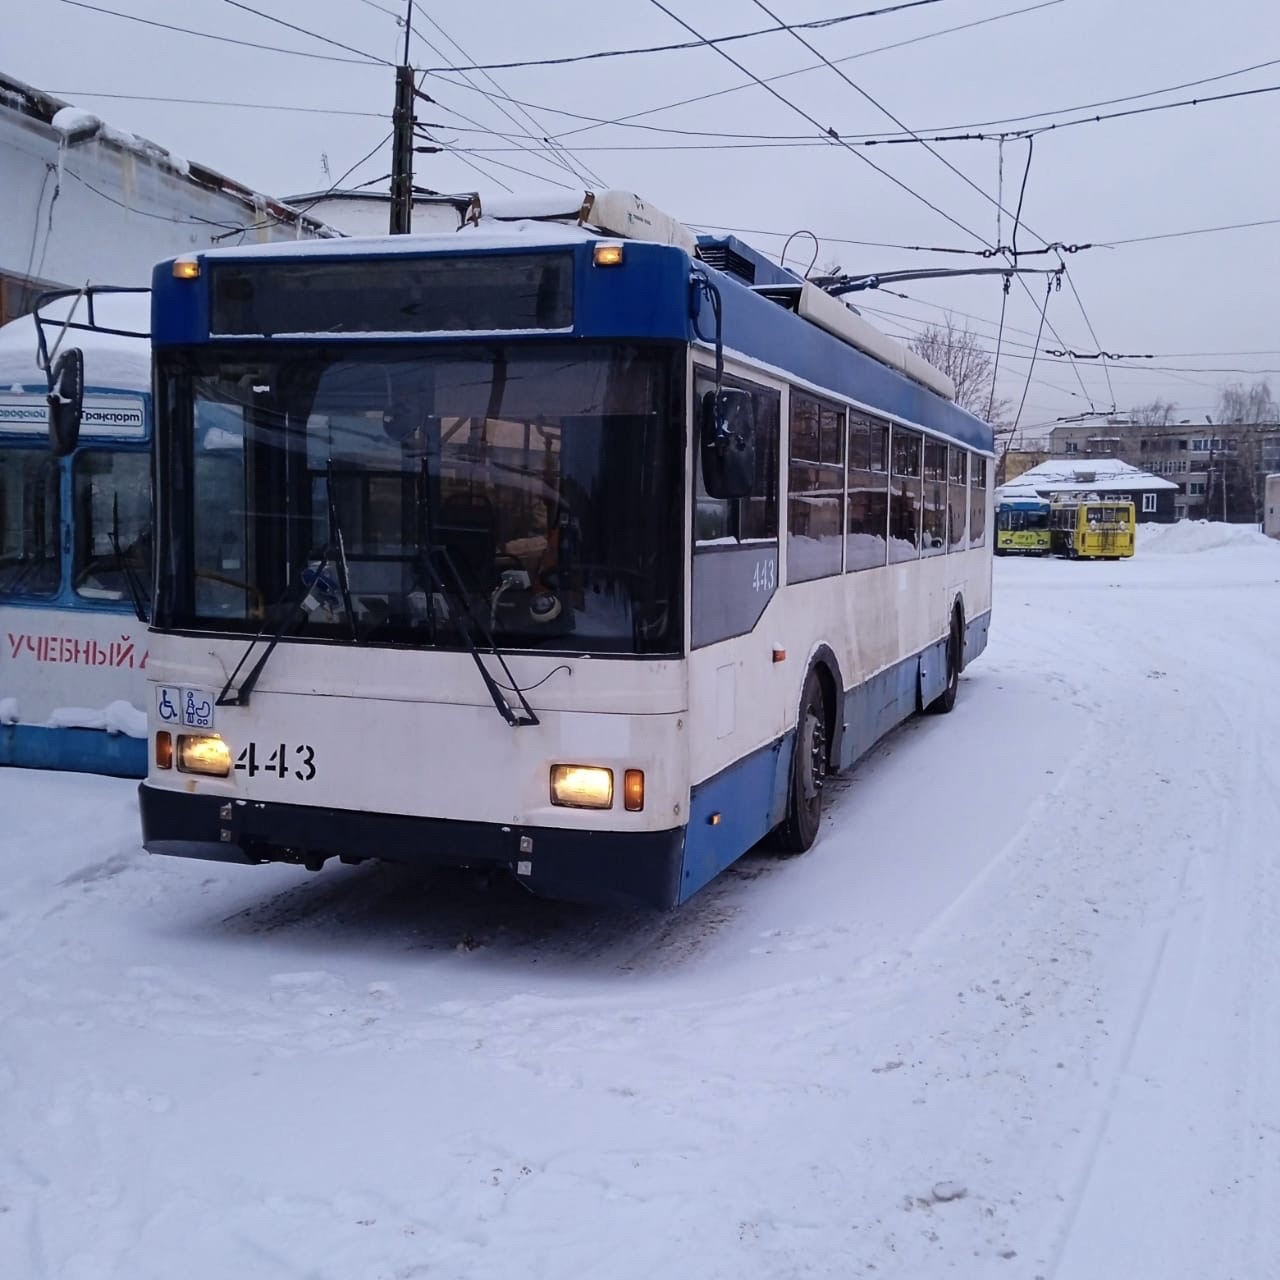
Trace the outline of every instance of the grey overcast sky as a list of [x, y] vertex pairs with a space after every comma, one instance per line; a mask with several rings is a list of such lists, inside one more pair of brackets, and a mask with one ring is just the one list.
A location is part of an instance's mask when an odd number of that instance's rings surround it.
[[[418, 157], [418, 182], [441, 190], [583, 188], [565, 165], [641, 195], [689, 224], [778, 233], [743, 236], [777, 255], [787, 233], [805, 227], [823, 238], [819, 262], [838, 261], [849, 273], [989, 262], [837, 242], [847, 240], [974, 249], [995, 241], [1000, 149], [995, 141], [879, 146], [851, 154], [709, 47], [565, 65], [427, 76], [420, 116], [456, 153]], [[738, 62], [773, 85], [793, 105], [845, 137], [899, 129], [933, 131], [1042, 112], [1058, 120], [1280, 84], [1280, 13], [1272, 0], [936, 0], [905, 10], [801, 32], [820, 57], [785, 31], [722, 46]], [[346, 185], [383, 177], [390, 167], [391, 68], [269, 52], [145, 25], [57, 0], [4, 0], [2, 70], [252, 186], [276, 195], [324, 188], [369, 151]], [[1213, 412], [1219, 385], [1280, 372], [1276, 293], [1280, 272], [1280, 221], [1267, 226], [1082, 251], [1066, 259], [1096, 341], [1070, 286], [1050, 297], [1046, 322], [1074, 350], [1158, 355], [1109, 370], [1119, 410], [1162, 396], [1193, 421]], [[1280, 91], [1044, 132], [1035, 139], [1018, 247], [1111, 241], [1278, 218]], [[417, 4], [410, 60], [418, 68], [549, 58], [692, 38], [655, 0], [592, 7], [482, 0], [466, 5]], [[404, 0], [244, 0], [248, 6], [305, 30], [293, 31], [228, 0], [91, 0], [96, 6], [224, 37], [342, 58], [356, 57], [317, 36], [391, 62], [400, 56]], [[858, 300], [886, 331], [908, 335], [949, 308], [994, 348], [1001, 298], [998, 278], [914, 283]], [[1101, 364], [1039, 357], [1025, 404], [1023, 427], [1114, 403]], [[1039, 277], [1009, 293], [999, 393], [1020, 400], [1045, 288]], [[701, 36], [720, 36], [774, 25], [758, 0], [661, 0]], [[876, 0], [764, 0], [786, 24], [875, 9]], [[1003, 204], [1015, 208], [1029, 144], [1012, 138], [1004, 144]], [[1212, 78], [1212, 83], [1073, 113], [1064, 110]], [[974, 233], [968, 234], [859, 159], [863, 155]], [[761, 135], [809, 144], [757, 146], [709, 134]], [[213, 106], [102, 95], [216, 100], [253, 106]], [[789, 261], [807, 267], [813, 246], [797, 239]], [[531, 118], [514, 105], [494, 103], [494, 92], [534, 105]], [[1061, 345], [1046, 326], [1041, 348]], [[551, 156], [548, 136], [571, 154]]]

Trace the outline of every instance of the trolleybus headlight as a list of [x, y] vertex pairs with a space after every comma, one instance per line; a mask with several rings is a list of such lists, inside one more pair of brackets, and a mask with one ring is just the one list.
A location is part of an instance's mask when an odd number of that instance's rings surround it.
[[217, 736], [197, 735], [179, 735], [177, 745], [178, 769], [184, 772], [224, 777], [229, 774], [231, 766], [230, 752], [225, 742]]
[[613, 770], [600, 767], [573, 765], [552, 765], [550, 782], [552, 803], [559, 806], [599, 809], [608, 809], [613, 805]]

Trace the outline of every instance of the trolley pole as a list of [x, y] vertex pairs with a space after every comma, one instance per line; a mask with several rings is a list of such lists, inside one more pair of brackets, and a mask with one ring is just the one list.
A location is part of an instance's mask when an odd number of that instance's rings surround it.
[[393, 144], [390, 217], [389, 233], [393, 235], [410, 233], [412, 220], [413, 184], [414, 99], [416, 93], [413, 70], [409, 63], [409, 49], [413, 6], [412, 0], [408, 0], [405, 22], [405, 38], [402, 64], [396, 67], [395, 107], [393, 113]]

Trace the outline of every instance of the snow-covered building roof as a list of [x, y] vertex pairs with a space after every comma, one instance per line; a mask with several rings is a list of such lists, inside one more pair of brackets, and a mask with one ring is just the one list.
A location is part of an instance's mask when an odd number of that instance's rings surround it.
[[1092, 458], [1085, 460], [1054, 457], [1022, 473], [998, 492], [1002, 498], [1031, 493], [1047, 496], [1077, 493], [1126, 493], [1177, 490], [1178, 484], [1114, 458]]
[[134, 134], [115, 128], [92, 113], [0, 73], [0, 188], [3, 192], [3, 214], [0, 218], [0, 322], [26, 311], [32, 294], [51, 287], [78, 287], [83, 284], [148, 285], [156, 261], [219, 244], [337, 236], [338, 232], [319, 219]]

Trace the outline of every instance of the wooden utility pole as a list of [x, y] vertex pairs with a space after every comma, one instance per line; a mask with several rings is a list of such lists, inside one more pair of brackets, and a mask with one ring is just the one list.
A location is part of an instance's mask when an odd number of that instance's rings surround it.
[[409, 53], [413, 5], [412, 0], [408, 0], [405, 21], [405, 37], [402, 64], [396, 67], [396, 86], [393, 116], [393, 146], [389, 234], [408, 234], [411, 230], [413, 200], [414, 106], [416, 93], [413, 70], [409, 63]]

